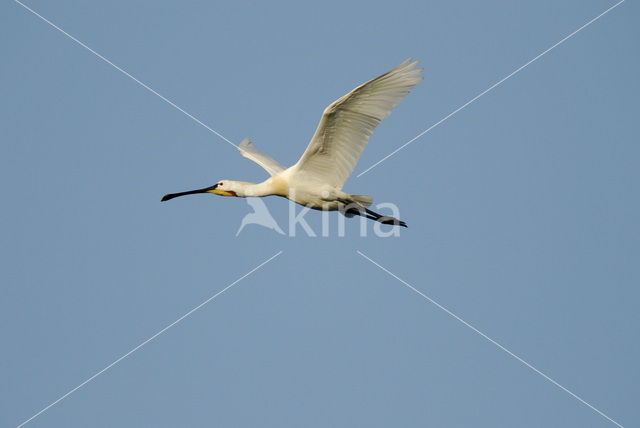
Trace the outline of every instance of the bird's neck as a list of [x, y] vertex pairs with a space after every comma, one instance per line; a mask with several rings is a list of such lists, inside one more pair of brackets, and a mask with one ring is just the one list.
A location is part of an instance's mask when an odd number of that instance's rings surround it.
[[266, 180], [266, 181], [259, 183], [241, 182], [237, 182], [242, 185], [240, 187], [240, 191], [236, 192], [238, 197], [260, 197], [272, 195], [277, 194], [274, 190], [273, 186], [270, 179]]

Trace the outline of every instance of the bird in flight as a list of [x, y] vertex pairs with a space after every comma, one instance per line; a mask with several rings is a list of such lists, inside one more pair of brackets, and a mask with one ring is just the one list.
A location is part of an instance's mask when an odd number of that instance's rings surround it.
[[222, 179], [212, 186], [200, 189], [164, 195], [163, 201], [190, 194], [209, 193], [225, 196], [242, 197], [261, 197], [273, 195], [284, 197], [296, 203], [316, 210], [339, 211], [348, 217], [359, 215], [382, 223], [407, 227], [406, 223], [393, 217], [381, 215], [369, 209], [373, 201], [373, 197], [342, 192], [342, 187], [354, 168], [375, 128], [423, 78], [417, 61], [413, 61], [409, 58], [393, 69], [361, 85], [328, 106], [324, 111], [319, 124], [307, 148], [295, 165], [285, 168], [273, 158], [257, 150], [249, 139], [244, 139], [238, 147], [242, 155], [258, 164], [270, 174], [270, 178], [261, 183], [252, 183]]

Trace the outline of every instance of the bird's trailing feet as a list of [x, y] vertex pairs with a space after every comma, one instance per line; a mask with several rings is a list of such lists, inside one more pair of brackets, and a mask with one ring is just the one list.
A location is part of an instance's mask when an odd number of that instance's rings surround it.
[[357, 205], [350, 204], [344, 212], [345, 216], [350, 217], [356, 215], [364, 217], [378, 222], [382, 224], [386, 224], [400, 226], [408, 228], [407, 224], [403, 221], [391, 216], [384, 216], [373, 211], [365, 207]]

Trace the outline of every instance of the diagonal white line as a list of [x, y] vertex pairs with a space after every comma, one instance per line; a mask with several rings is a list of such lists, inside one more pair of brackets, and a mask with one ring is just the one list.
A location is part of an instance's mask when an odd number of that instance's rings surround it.
[[14, 0], [14, 1], [33, 14], [90, 52], [128, 77], [178, 110], [217, 136], [233, 146], [237, 148], [237, 145], [236, 145], [220, 133], [210, 127], [197, 118], [180, 107], [144, 83], [121, 68], [91, 48], [53, 23], [18, 0]]
[[207, 299], [203, 302], [186, 313], [176, 320], [153, 335], [90, 377], [51, 403], [17, 426], [19, 428], [28, 423], [73, 393], [135, 352], [180, 322], [223, 293], [256, 271], [280, 255], [284, 251], [280, 251], [275, 254], [233, 282], [217, 293]]
[[357, 177], [360, 177], [415, 141], [463, 109], [519, 72], [579, 32], [624, 2], [626, 0], [621, 0], [597, 16], [541, 53], [523, 65], [471, 99], [464, 104], [453, 111], [410, 140], [387, 155], [357, 175]]
[[410, 289], [424, 298], [454, 318], [461, 323], [475, 332], [517, 360], [579, 401], [619, 427], [624, 428], [623, 426], [604, 413], [593, 406], [580, 397], [520, 357], [515, 354], [499, 343], [440, 304], [417, 289], [416, 288], [358, 250], [357, 253], [370, 262], [403, 284]]

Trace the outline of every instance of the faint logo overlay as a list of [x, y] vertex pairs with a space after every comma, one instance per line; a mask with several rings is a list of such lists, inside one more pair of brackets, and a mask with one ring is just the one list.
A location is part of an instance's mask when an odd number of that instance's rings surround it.
[[[326, 237], [333, 236], [342, 237], [346, 236], [346, 229], [345, 225], [347, 221], [360, 221], [360, 226], [358, 232], [359, 237], [366, 237], [372, 232], [374, 236], [383, 238], [394, 237], [399, 237], [401, 227], [394, 225], [386, 224], [359, 216], [354, 211], [362, 208], [354, 204], [348, 205], [341, 211], [347, 214], [333, 212], [313, 210], [308, 207], [301, 207], [296, 203], [289, 201], [288, 222], [288, 231], [285, 233], [273, 216], [262, 199], [254, 197], [247, 197], [246, 200], [252, 211], [244, 216], [236, 233], [236, 238], [249, 225], [258, 225], [274, 231], [279, 234], [294, 237], [300, 230], [310, 237]], [[394, 203], [378, 203], [374, 208], [389, 216], [400, 218], [399, 208]], [[322, 218], [321, 227], [319, 231], [313, 229], [304, 217], [311, 211], [316, 215], [320, 213]]]
[[253, 212], [249, 213], [242, 218], [241, 224], [236, 233], [236, 237], [239, 235], [246, 225], [253, 224], [265, 227], [273, 230], [282, 235], [284, 235], [284, 233], [270, 213], [266, 205], [262, 199], [253, 197], [246, 198], [248, 204], [253, 210]]

